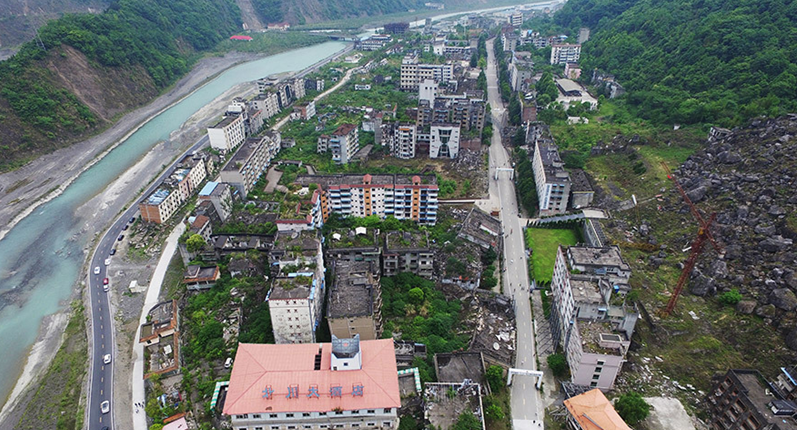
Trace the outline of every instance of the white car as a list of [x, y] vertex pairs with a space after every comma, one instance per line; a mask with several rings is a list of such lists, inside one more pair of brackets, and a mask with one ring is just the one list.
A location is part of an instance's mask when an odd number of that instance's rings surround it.
[[105, 354], [103, 357], [103, 362], [104, 364], [108, 364], [111, 363], [111, 354]]
[[100, 267], [98, 266], [94, 268], [94, 273], [95, 275], [99, 275], [100, 273]]
[[109, 401], [106, 400], [101, 403], [101, 411], [103, 414], [107, 414], [108, 413], [110, 409], [110, 405]]
[[110, 265], [111, 261], [111, 259], [110, 258], [106, 258], [104, 262], [104, 263], [106, 266]]

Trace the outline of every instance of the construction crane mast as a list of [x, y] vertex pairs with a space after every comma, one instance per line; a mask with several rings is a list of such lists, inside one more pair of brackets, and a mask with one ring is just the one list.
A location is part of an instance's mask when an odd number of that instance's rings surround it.
[[669, 316], [675, 307], [677, 300], [685, 285], [696, 263], [697, 259], [702, 252], [706, 241], [710, 242], [718, 253], [721, 253], [721, 248], [711, 234], [710, 228], [716, 217], [716, 213], [712, 213], [707, 222], [678, 182], [674, 177], [666, 164], [662, 162], [663, 167], [667, 173], [667, 178], [673, 181], [673, 183], [699, 224], [698, 234], [691, 247], [689, 256], [686, 261], [682, 272], [679, 278], [675, 288], [665, 309], [662, 313], [663, 316]]

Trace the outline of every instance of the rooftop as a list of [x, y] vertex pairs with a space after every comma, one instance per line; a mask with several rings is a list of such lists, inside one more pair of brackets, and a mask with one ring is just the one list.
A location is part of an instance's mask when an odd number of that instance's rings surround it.
[[437, 185], [437, 179], [435, 175], [411, 175], [389, 174], [367, 175], [351, 174], [335, 174], [331, 175], [297, 175], [296, 183], [306, 186], [313, 184], [317, 184], [323, 189], [327, 190], [333, 187], [337, 188], [344, 187], [355, 187], [367, 185], [382, 187], [390, 187], [398, 185]]
[[577, 83], [569, 79], [556, 79], [556, 84], [565, 92], [574, 92], [572, 91], [582, 92], [583, 88]]
[[340, 318], [372, 315], [374, 311], [374, 301], [378, 293], [379, 286], [378, 269], [373, 262], [351, 262], [340, 260], [335, 263], [335, 278], [329, 293], [328, 311], [327, 318]]
[[405, 231], [391, 231], [386, 234], [385, 241], [385, 247], [386, 251], [391, 250], [420, 249], [426, 249], [429, 245], [428, 236], [426, 232], [418, 231], [413, 232]]
[[572, 169], [570, 178], [572, 183], [571, 187], [571, 191], [578, 192], [592, 192], [593, 190], [586, 176], [585, 172], [581, 169]]
[[[263, 344], [239, 344], [233, 367], [223, 413], [227, 415], [266, 412], [291, 412], [375, 409], [380, 408], [398, 408], [401, 404], [399, 393], [396, 361], [392, 339], [359, 341], [363, 367], [359, 370], [331, 371], [331, 361], [332, 343], [267, 345]], [[331, 396], [331, 387], [342, 387], [342, 396]], [[298, 397], [289, 397], [288, 387], [298, 387]], [[311, 394], [311, 386], [317, 388], [318, 398]], [[362, 395], [355, 395], [355, 387], [362, 387]], [[316, 371], [316, 357], [320, 357], [320, 368]], [[266, 396], [267, 390], [273, 390], [271, 395]]]
[[185, 283], [209, 281], [217, 279], [219, 272], [218, 266], [211, 266], [189, 265], [185, 270], [183, 282]]
[[247, 138], [245, 142], [240, 147], [225, 166], [223, 170], [226, 171], [238, 171], [243, 167], [250, 157], [258, 148], [262, 142], [262, 138]]
[[174, 189], [173, 187], [163, 184], [159, 188], [154, 191], [148, 196], [146, 200], [146, 204], [153, 205], [158, 205], [164, 201], [171, 193]]
[[461, 383], [466, 379], [480, 384], [484, 384], [485, 366], [482, 354], [481, 352], [458, 352], [454, 353], [435, 354], [434, 359], [436, 369], [437, 377], [440, 382], [446, 382]]
[[466, 218], [462, 225], [459, 235], [463, 237], [468, 236], [472, 237], [476, 240], [494, 246], [500, 239], [502, 229], [500, 221], [483, 211], [474, 206]]
[[602, 392], [598, 388], [570, 398], [564, 401], [564, 404], [570, 414], [579, 424], [583, 430], [632, 430], [622, 419]]
[[301, 232], [279, 232], [276, 237], [274, 248], [276, 250], [299, 252], [306, 255], [313, 255], [317, 253], [321, 242], [317, 239], [314, 231], [303, 231]]
[[334, 136], [338, 136], [347, 135], [351, 133], [353, 131], [357, 129], [357, 124], [354, 124], [346, 123], [341, 125], [331, 134]]
[[355, 248], [374, 248], [379, 246], [376, 237], [376, 231], [372, 229], [364, 234], [358, 234], [354, 231], [356, 230], [346, 229], [333, 230], [325, 243], [328, 248], [332, 249]]
[[776, 415], [768, 405], [772, 402], [776, 402], [781, 400], [773, 395], [771, 388], [762, 375], [756, 370], [730, 370], [738, 379], [744, 388], [746, 396], [751, 403], [755, 406], [756, 411], [762, 415], [769, 423], [776, 424], [780, 430], [793, 430], [797, 429], [797, 424], [794, 419], [787, 415]]
[[279, 277], [275, 278], [268, 296], [269, 300], [304, 299], [311, 299], [315, 291], [314, 286], [315, 281], [311, 273], [302, 272], [301, 274], [292, 274], [296, 276]]
[[571, 276], [570, 283], [574, 301], [577, 303], [595, 303], [600, 304], [603, 300], [596, 280], [592, 280], [586, 277], [581, 278], [576, 276]]
[[621, 270], [630, 271], [630, 266], [626, 263], [622, 257], [620, 250], [618, 246], [608, 246], [601, 248], [597, 248], [578, 246], [572, 246], [567, 249], [568, 258], [574, 265], [619, 267]]
[[211, 195], [214, 190], [219, 183], [220, 182], [216, 182], [208, 181], [199, 192], [199, 196], [207, 196]]
[[614, 330], [611, 323], [607, 321], [585, 321], [581, 320], [576, 323], [581, 337], [582, 347], [585, 352], [590, 352], [598, 354], [613, 355], [624, 355], [624, 349], [627, 349], [628, 342], [624, 334], [618, 333]]
[[229, 125], [234, 121], [240, 117], [238, 116], [226, 116], [220, 121], [215, 125], [209, 128], [223, 128]]

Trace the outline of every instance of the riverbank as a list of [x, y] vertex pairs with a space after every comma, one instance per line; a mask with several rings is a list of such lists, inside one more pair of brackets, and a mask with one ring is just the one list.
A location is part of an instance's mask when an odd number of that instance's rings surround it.
[[69, 147], [60, 149], [36, 159], [16, 170], [0, 174], [0, 190], [4, 193], [0, 199], [0, 241], [20, 221], [42, 204], [58, 196], [83, 172], [90, 167], [142, 126], [151, 118], [189, 95], [221, 73], [235, 65], [265, 57], [266, 54], [231, 52], [223, 56], [204, 58], [184, 77], [175, 84], [171, 89], [154, 100], [150, 104], [127, 113], [108, 129], [97, 135]]
[[[171, 133], [168, 140], [157, 144], [134, 164], [98, 194], [76, 209], [76, 214], [80, 221], [80, 234], [97, 234], [104, 231], [117, 216], [119, 212], [138, 196], [145, 185], [149, 183], [162, 171], [163, 167], [181, 155], [195, 142], [205, 134], [207, 126], [218, 119], [223, 113], [232, 98], [251, 96], [255, 91], [254, 86], [247, 82], [232, 87], [201, 108], [184, 122], [179, 129]], [[48, 368], [48, 364], [61, 344], [61, 335], [64, 325], [64, 320], [57, 331], [51, 324], [49, 329], [42, 328], [35, 345], [31, 348], [28, 360], [20, 377], [0, 416], [0, 430], [15, 428], [15, 424], [25, 410], [34, 390], [34, 384]], [[120, 382], [120, 386], [129, 386], [131, 370], [115, 365], [115, 380]], [[122, 423], [133, 418], [125, 414], [128, 408], [124, 407], [114, 413]], [[243, 61], [252, 60], [262, 56], [235, 57], [240, 59], [228, 65], [230, 67]], [[127, 398], [114, 399], [116, 404], [124, 404], [130, 401], [128, 390]], [[90, 243], [84, 251], [88, 256], [94, 243]], [[120, 343], [125, 343], [125, 336], [116, 336]], [[117, 345], [116, 350], [122, 351], [130, 348]], [[185, 92], [181, 99], [193, 91]], [[99, 161], [100, 157], [95, 155], [95, 160]], [[342, 55], [339, 51], [334, 56]], [[143, 121], [136, 128], [143, 126]], [[318, 67], [318, 63], [310, 67]], [[204, 81], [210, 81], [208, 76]]]

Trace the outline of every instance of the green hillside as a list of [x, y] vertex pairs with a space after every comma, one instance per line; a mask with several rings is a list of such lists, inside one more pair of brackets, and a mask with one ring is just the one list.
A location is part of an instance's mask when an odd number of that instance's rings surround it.
[[233, 0], [117, 0], [102, 14], [71, 14], [49, 22], [39, 29], [39, 33], [46, 51], [34, 42], [27, 42], [14, 57], [0, 63], [0, 148], [4, 155], [0, 164], [1, 171], [41, 154], [66, 145], [112, 121], [114, 116], [136, 106], [146, 103], [188, 71], [200, 52], [210, 49], [241, 26], [240, 11]]
[[583, 70], [598, 68], [614, 75], [629, 92], [628, 101], [642, 117], [659, 122], [674, 123], [690, 123], [711, 122], [727, 125], [739, 124], [746, 118], [761, 115], [774, 116], [797, 109], [797, 14], [797, 2], [781, 0], [607, 0], [569, 0], [553, 19], [557, 25], [575, 30], [582, 25], [592, 28], [592, 37], [584, 46], [582, 56]]

